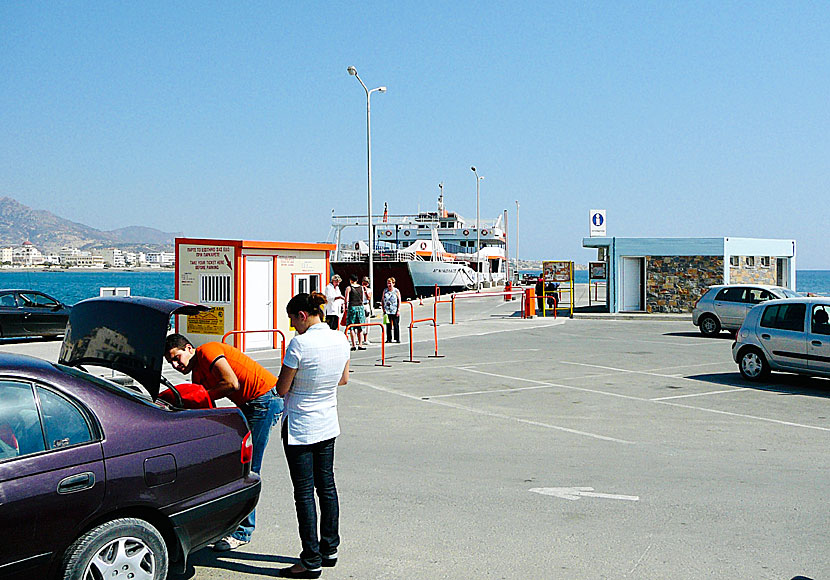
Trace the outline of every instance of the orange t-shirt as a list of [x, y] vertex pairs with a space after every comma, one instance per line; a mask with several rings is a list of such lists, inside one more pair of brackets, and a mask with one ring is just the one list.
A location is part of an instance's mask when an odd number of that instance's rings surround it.
[[210, 342], [196, 348], [196, 364], [192, 372], [192, 383], [200, 384], [210, 391], [218, 385], [218, 381], [211, 371], [214, 362], [223, 355], [238, 378], [240, 389], [232, 392], [226, 397], [238, 406], [242, 405], [266, 393], [276, 385], [277, 377], [251, 358], [233, 346], [218, 342]]

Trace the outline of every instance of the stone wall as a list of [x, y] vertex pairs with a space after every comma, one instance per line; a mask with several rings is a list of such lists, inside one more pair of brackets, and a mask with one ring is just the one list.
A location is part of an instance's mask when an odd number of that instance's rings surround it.
[[776, 285], [777, 281], [777, 259], [774, 257], [768, 257], [768, 266], [762, 265], [762, 257], [758, 256], [754, 256], [754, 264], [749, 264], [746, 256], [737, 257], [740, 265], [735, 266], [730, 265], [730, 284], [743, 284], [747, 283]]
[[646, 256], [646, 312], [675, 313], [691, 312], [696, 302], [709, 286], [723, 283], [724, 260], [722, 256]]

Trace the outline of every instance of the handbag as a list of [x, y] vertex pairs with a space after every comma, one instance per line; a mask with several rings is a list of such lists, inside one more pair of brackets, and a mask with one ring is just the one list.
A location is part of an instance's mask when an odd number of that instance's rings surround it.
[[387, 313], [384, 313], [382, 321], [384, 325], [390, 324], [389, 323], [389, 318]]

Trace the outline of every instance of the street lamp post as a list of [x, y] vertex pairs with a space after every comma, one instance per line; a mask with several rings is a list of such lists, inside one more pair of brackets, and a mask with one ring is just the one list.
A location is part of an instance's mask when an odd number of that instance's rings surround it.
[[516, 207], [516, 271], [517, 283], [520, 277], [519, 256], [519, 209], [520, 205], [518, 200], [515, 201]]
[[476, 179], [476, 249], [477, 271], [477, 292], [480, 292], [481, 286], [481, 273], [482, 265], [480, 251], [481, 251], [480, 240], [480, 181], [484, 179], [484, 176], [479, 177], [475, 166], [472, 166], [471, 169], [475, 175]]
[[367, 145], [368, 213], [368, 237], [369, 247], [368, 266], [370, 283], [369, 287], [374, 297], [374, 280], [373, 263], [374, 235], [372, 219], [372, 181], [371, 158], [371, 141], [370, 118], [370, 97], [372, 93], [377, 92], [383, 93], [387, 90], [385, 86], [379, 87], [369, 90], [358, 75], [355, 66], [350, 66], [347, 70], [350, 75], [355, 77], [360, 83], [366, 93], [367, 129]]

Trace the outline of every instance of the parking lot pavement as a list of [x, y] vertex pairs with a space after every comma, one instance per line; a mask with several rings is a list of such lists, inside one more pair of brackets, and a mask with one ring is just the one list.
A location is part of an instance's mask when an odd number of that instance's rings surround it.
[[[767, 384], [757, 385], [742, 380], [730, 355], [731, 339], [704, 339], [688, 321], [641, 320], [520, 320], [509, 316], [510, 307], [469, 305], [459, 308], [460, 325], [439, 325], [439, 358], [431, 358], [432, 328], [418, 326], [415, 345], [420, 363], [407, 363], [409, 345], [392, 345], [388, 369], [375, 366], [379, 354], [376, 346], [353, 357], [351, 380], [338, 394], [342, 433], [337, 442], [336, 475], [340, 497], [342, 542], [338, 567], [324, 570], [323, 578], [409, 579], [524, 578], [692, 579], [709, 578], [788, 579], [800, 574], [815, 579], [830, 577], [825, 530], [829, 521], [827, 450], [830, 439], [830, 381], [774, 373]], [[257, 531], [251, 544], [222, 556], [205, 549], [193, 556], [187, 578], [249, 579], [271, 576], [294, 561], [300, 550], [288, 473], [280, 445], [274, 440], [267, 451]], [[272, 352], [257, 354], [276, 370], [280, 362]]]

